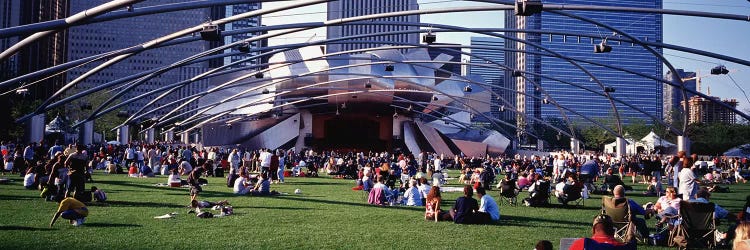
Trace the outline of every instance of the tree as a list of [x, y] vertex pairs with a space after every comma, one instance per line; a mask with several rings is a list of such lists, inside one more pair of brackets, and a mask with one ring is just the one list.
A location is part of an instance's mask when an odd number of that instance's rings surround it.
[[750, 126], [739, 124], [731, 124], [714, 123], [710, 124], [691, 124], [688, 128], [688, 134], [692, 141], [691, 148], [691, 152], [704, 155], [719, 155], [731, 148], [748, 143], [748, 138], [750, 138]]

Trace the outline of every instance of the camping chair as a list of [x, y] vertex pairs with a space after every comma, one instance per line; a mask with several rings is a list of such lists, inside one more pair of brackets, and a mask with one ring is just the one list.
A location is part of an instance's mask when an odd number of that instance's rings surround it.
[[610, 244], [604, 243], [599, 243], [596, 241], [592, 239], [588, 238], [584, 238], [584, 244], [583, 248], [589, 250], [633, 250], [637, 249], [637, 246], [635, 241], [630, 242], [625, 245], [619, 246], [615, 246]]
[[630, 207], [627, 198], [621, 198], [617, 199], [609, 196], [602, 196], [602, 213], [611, 217], [614, 223], [615, 229], [615, 238], [623, 242], [630, 242], [633, 237], [637, 239], [644, 239], [635, 228], [635, 224], [633, 223], [630, 211]]
[[500, 203], [499, 205], [506, 203], [512, 206], [513, 206], [517, 205], [517, 201], [518, 189], [516, 188], [516, 184], [515, 180], [503, 180], [501, 181], [500, 194]]
[[551, 183], [548, 181], [540, 181], [535, 188], [528, 198], [524, 199], [524, 203], [528, 206], [539, 206], [546, 205], [550, 203], [550, 191]]
[[687, 247], [712, 248], [718, 245], [715, 238], [716, 226], [714, 216], [715, 205], [712, 203], [702, 203], [681, 201], [679, 214], [680, 220], [670, 232], [669, 243], [670, 246], [677, 246], [681, 249], [686, 249]]
[[583, 192], [583, 187], [582, 185], [580, 186], [571, 186], [566, 190], [564, 190], [563, 196], [559, 197], [558, 196], [558, 201], [562, 204], [567, 206], [569, 202], [575, 202], [576, 207], [577, 205], [585, 206], [585, 200], [582, 194]]

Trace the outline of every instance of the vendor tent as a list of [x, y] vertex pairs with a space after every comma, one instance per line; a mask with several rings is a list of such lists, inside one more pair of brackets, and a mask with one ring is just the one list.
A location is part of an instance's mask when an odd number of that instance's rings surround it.
[[731, 149], [730, 149], [722, 154], [725, 156], [738, 157], [750, 157], [750, 144], [744, 144]]
[[661, 154], [675, 154], [677, 150], [677, 145], [676, 145], [665, 140], [657, 135], [652, 131], [650, 133], [640, 140], [637, 144], [642, 147], [649, 152], [657, 152], [657, 151]]
[[[676, 153], [677, 147], [676, 145], [665, 140], [660, 137], [651, 131], [648, 135], [637, 141], [631, 138], [626, 138], [626, 154], [632, 155], [641, 152], [651, 153], [656, 152], [660, 154], [672, 154]], [[605, 145], [604, 152], [607, 153], [616, 153], [616, 142], [613, 142]]]

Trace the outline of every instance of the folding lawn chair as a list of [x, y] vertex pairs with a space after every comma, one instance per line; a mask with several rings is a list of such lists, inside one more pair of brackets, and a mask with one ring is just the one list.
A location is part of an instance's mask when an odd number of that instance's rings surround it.
[[643, 237], [635, 228], [635, 224], [632, 220], [630, 207], [627, 198], [617, 198], [606, 196], [602, 196], [602, 213], [611, 217], [614, 223], [615, 229], [615, 238], [622, 242], [629, 242], [634, 238], [642, 241]]
[[507, 181], [506, 180], [502, 180], [500, 190], [500, 206], [504, 203], [514, 206], [517, 205], [517, 197], [519, 192], [517, 188], [516, 189], [516, 184], [515, 180], [511, 180]]
[[717, 244], [715, 237], [716, 227], [714, 216], [715, 205], [712, 203], [705, 203], [681, 201], [680, 204], [679, 219], [674, 228], [670, 231], [669, 246], [677, 246], [681, 249], [694, 248], [714, 248]]

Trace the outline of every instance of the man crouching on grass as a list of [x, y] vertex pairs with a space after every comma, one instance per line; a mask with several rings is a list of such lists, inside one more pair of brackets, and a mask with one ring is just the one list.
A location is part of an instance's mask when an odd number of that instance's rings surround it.
[[59, 217], [70, 220], [70, 223], [75, 226], [79, 226], [83, 224], [85, 219], [88, 215], [88, 211], [85, 204], [71, 197], [69, 197], [62, 200], [56, 213], [54, 215], [49, 225], [51, 228]]

